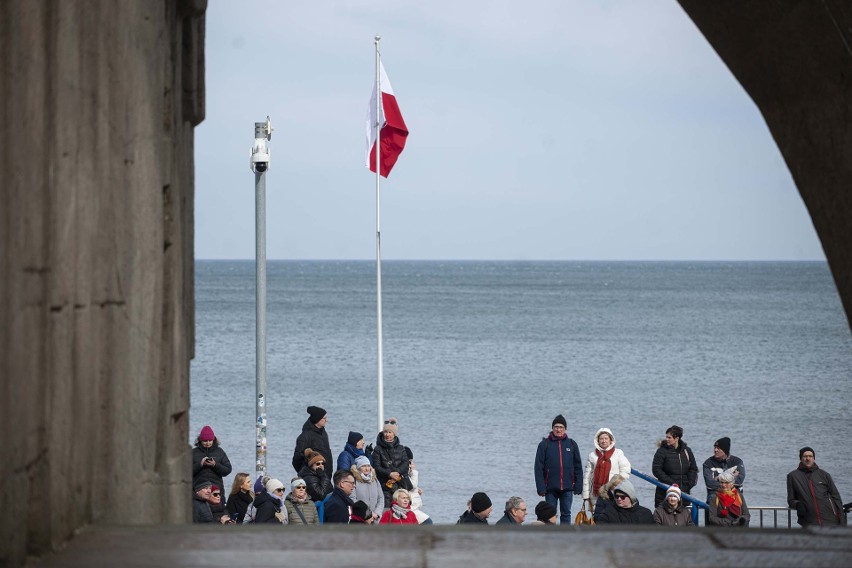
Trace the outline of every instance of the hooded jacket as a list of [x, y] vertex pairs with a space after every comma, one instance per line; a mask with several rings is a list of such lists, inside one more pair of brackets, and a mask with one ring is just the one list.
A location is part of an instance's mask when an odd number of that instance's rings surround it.
[[538, 446], [535, 459], [534, 469], [537, 493], [544, 496], [548, 491], [570, 491], [578, 495], [582, 492], [583, 467], [579, 449], [575, 441], [565, 435], [561, 438], [557, 438], [551, 433], [542, 439]]
[[[223, 488], [223, 478], [229, 475], [232, 471], [232, 467], [226, 454], [216, 440], [210, 448], [205, 448], [198, 443], [192, 450], [193, 488], [201, 481], [209, 481], [213, 484]], [[201, 460], [206, 457], [212, 458], [215, 462], [215, 466], [202, 466]]]
[[392, 442], [387, 443], [380, 432], [372, 458], [374, 468], [384, 495], [384, 508], [390, 506], [393, 492], [400, 488], [399, 482], [393, 482], [391, 487], [387, 487], [387, 483], [390, 479], [390, 473], [396, 470], [403, 478], [408, 475], [409, 465], [405, 447], [399, 442], [399, 438], [395, 436]]
[[[652, 472], [659, 482], [669, 485], [678, 484], [682, 492], [689, 494], [691, 490], [697, 483], [698, 468], [692, 451], [681, 438], [676, 449], [670, 446], [666, 442], [662, 441], [653, 458]], [[666, 489], [657, 487], [655, 494], [655, 505], [659, 505], [665, 498]]]
[[[649, 509], [639, 505], [635, 489], [630, 481], [624, 480], [619, 476], [615, 476], [609, 483], [601, 487], [600, 494], [603, 498], [598, 501], [599, 505], [595, 510], [594, 519], [596, 524], [656, 524], [653, 515]], [[617, 505], [615, 498], [616, 491], [626, 494], [630, 497], [631, 508], [623, 508]], [[602, 504], [604, 500], [608, 502]]]
[[354, 501], [362, 501], [367, 504], [370, 510], [377, 514], [384, 508], [384, 494], [378, 480], [375, 469], [371, 468], [372, 479], [369, 483], [362, 479], [361, 474], [357, 467], [353, 464], [350, 469], [356, 481]]
[[789, 507], [796, 509], [798, 516], [797, 523], [802, 526], [816, 525], [821, 526], [846, 526], [846, 517], [842, 510], [842, 500], [830, 474], [819, 468], [816, 464], [809, 470], [800, 464], [798, 468], [787, 475], [787, 498]]
[[[629, 478], [631, 470], [631, 465], [621, 449], [615, 448], [610, 458], [611, 466], [609, 476], [609, 481], [616, 475], [620, 475], [625, 479]], [[594, 471], [599, 458], [597, 451], [593, 451], [589, 454], [587, 464], [584, 471], [583, 480], [582, 498], [585, 500], [590, 498], [592, 490], [594, 475]], [[598, 445], [598, 438], [601, 433], [608, 433], [612, 440], [612, 447], [615, 447], [616, 441], [610, 429], [606, 428], [600, 428], [596, 433], [594, 439], [594, 447], [599, 451], [605, 451]]]
[[295, 470], [299, 472], [305, 464], [305, 457], [304, 452], [308, 447], [320, 453], [323, 455], [327, 468], [333, 468], [333, 458], [329, 443], [328, 435], [325, 428], [318, 428], [307, 419], [303, 425], [301, 434], [297, 438], [292, 463]]

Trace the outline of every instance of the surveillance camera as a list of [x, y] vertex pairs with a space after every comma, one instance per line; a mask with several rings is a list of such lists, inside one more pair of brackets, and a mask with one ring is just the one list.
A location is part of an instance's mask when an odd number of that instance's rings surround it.
[[257, 162], [253, 164], [255, 169], [258, 173], [262, 173], [266, 171], [268, 167], [268, 162]]

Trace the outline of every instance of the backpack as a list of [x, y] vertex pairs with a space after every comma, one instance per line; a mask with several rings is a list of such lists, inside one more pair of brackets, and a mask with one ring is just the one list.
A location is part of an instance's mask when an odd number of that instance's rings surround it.
[[330, 492], [327, 496], [320, 501], [315, 503], [318, 513], [319, 523], [322, 524], [324, 523], [324, 514], [325, 506], [333, 495], [333, 492]]

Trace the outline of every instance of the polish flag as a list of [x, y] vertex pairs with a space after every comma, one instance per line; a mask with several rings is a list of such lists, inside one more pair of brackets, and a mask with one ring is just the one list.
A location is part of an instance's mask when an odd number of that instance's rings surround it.
[[[380, 108], [380, 136], [381, 150], [380, 154], [381, 170], [380, 174], [386, 178], [395, 164], [405, 145], [408, 131], [400, 111], [392, 88], [382, 63], [380, 62], [381, 103]], [[376, 172], [376, 142], [374, 126], [377, 122], [376, 117], [376, 86], [374, 85], [367, 115], [366, 142], [366, 164], [372, 172]]]

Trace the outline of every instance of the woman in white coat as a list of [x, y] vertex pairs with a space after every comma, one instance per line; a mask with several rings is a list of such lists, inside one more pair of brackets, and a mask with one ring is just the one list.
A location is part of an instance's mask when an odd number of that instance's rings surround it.
[[616, 475], [621, 475], [624, 479], [628, 478], [631, 471], [631, 465], [621, 449], [615, 448], [615, 439], [610, 429], [601, 427], [597, 432], [594, 439], [595, 450], [589, 454], [588, 461], [584, 471], [582, 496], [584, 500], [589, 501], [589, 507], [592, 512], [598, 497], [600, 487], [606, 484]]

